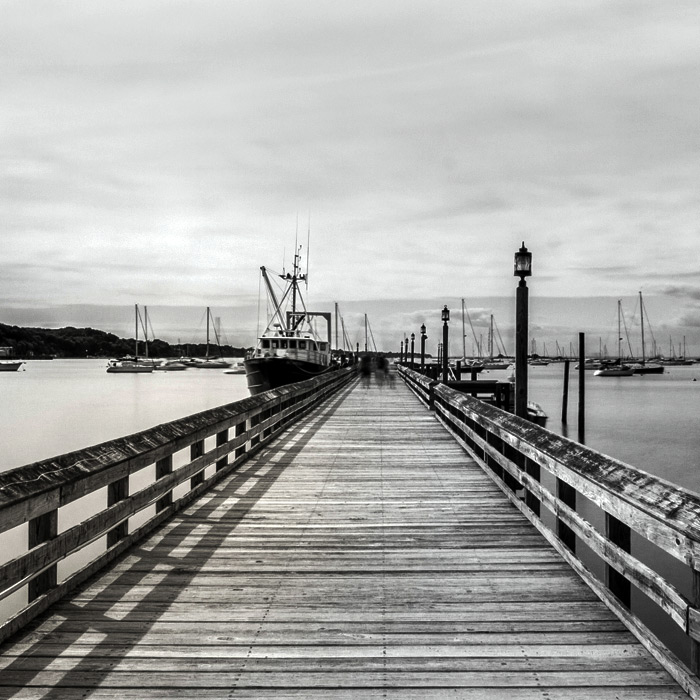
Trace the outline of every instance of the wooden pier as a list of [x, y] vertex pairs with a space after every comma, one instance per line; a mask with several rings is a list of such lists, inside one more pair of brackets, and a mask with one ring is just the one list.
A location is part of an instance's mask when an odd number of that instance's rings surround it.
[[0, 698], [299, 698], [380, 698], [667, 699], [687, 698], [686, 693], [603, 603], [402, 381], [367, 385], [353, 380], [325, 399], [281, 437], [268, 443], [105, 569], [11, 636], [0, 649]]

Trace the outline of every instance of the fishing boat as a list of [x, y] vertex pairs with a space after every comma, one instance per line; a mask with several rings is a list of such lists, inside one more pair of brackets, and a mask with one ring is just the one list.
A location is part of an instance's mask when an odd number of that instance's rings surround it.
[[146, 338], [145, 344], [145, 357], [139, 357], [138, 353], [139, 347], [139, 325], [143, 323], [139, 312], [138, 303], [135, 306], [135, 346], [134, 355], [109, 360], [106, 370], [109, 373], [149, 373], [153, 371], [155, 363], [148, 358], [148, 351], [146, 326], [144, 326], [144, 334]]
[[640, 308], [641, 330], [641, 339], [642, 355], [641, 362], [632, 365], [635, 374], [645, 375], [646, 374], [664, 374], [664, 369], [663, 365], [654, 363], [647, 363], [646, 359], [645, 340], [644, 317], [644, 305], [641, 291], [639, 292]]
[[[224, 359], [221, 353], [220, 343], [217, 328], [212, 319], [210, 307], [206, 307], [206, 349], [204, 358], [191, 358], [186, 362], [182, 363], [192, 367], [206, 369], [225, 369], [231, 367], [231, 362]], [[214, 334], [217, 346], [219, 350], [219, 357], [210, 356], [210, 320], [212, 321], [211, 325], [214, 329]]]
[[[272, 311], [265, 330], [258, 338], [256, 346], [245, 358], [244, 364], [249, 391], [253, 395], [282, 386], [314, 377], [328, 371], [335, 366], [331, 362], [331, 313], [308, 311], [301, 294], [300, 282], [307, 283], [307, 274], [300, 271], [300, 246], [295, 252], [292, 272], [278, 275], [286, 283], [282, 296], [278, 299], [265, 266], [260, 268]], [[320, 338], [313, 322], [316, 316], [327, 320], [327, 339]]]
[[633, 376], [634, 370], [631, 366], [627, 365], [622, 362], [622, 348], [621, 344], [622, 340], [621, 329], [621, 301], [618, 299], [618, 357], [616, 361], [606, 364], [594, 372], [594, 376], [610, 377]]
[[234, 362], [230, 368], [224, 370], [224, 374], [245, 374], [245, 368], [242, 362]]

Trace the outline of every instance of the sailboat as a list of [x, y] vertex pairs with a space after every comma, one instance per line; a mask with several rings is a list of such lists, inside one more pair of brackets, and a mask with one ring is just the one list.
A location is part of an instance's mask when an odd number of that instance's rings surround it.
[[594, 376], [614, 377], [625, 376], [632, 376], [634, 373], [634, 368], [622, 363], [622, 355], [621, 344], [622, 340], [621, 331], [621, 300], [618, 300], [618, 357], [617, 361], [600, 368], [594, 372]]
[[461, 298], [462, 324], [462, 346], [463, 351], [462, 356], [462, 366], [472, 372], [480, 372], [484, 369], [482, 359], [467, 358], [466, 351], [466, 339], [465, 316], [467, 318], [474, 337], [476, 339], [473, 326], [468, 311], [465, 306], [465, 299]]
[[[269, 320], [255, 347], [246, 357], [244, 364], [249, 391], [253, 395], [272, 389], [316, 376], [330, 370], [333, 366], [331, 362], [331, 313], [307, 311], [300, 289], [300, 282], [307, 282], [307, 274], [300, 272], [300, 247], [294, 251], [293, 272], [279, 275], [286, 283], [282, 298], [278, 300], [265, 267], [260, 268], [272, 310]], [[317, 333], [312, 322], [313, 316], [326, 319], [328, 332], [327, 339], [322, 339]]]
[[511, 366], [512, 362], [500, 356], [498, 357], [494, 357], [495, 334], [498, 330], [495, 326], [494, 314], [490, 314], [490, 326], [488, 340], [489, 354], [489, 358], [483, 362], [483, 369], [490, 370], [498, 370], [507, 369]]
[[145, 358], [139, 358], [138, 353], [139, 336], [138, 331], [141, 319], [137, 303], [135, 306], [135, 345], [134, 356], [127, 356], [109, 360], [106, 371], [109, 373], [149, 373], [153, 371], [154, 367], [154, 363], [148, 360], [148, 353], [147, 338], [145, 342]]
[[664, 374], [664, 367], [659, 364], [651, 363], [647, 364], [646, 360], [645, 343], [644, 320], [644, 307], [642, 295], [642, 291], [639, 292], [641, 327], [641, 334], [642, 356], [641, 363], [633, 365], [634, 374]]
[[[204, 358], [195, 358], [188, 361], [187, 366], [198, 368], [211, 369], [225, 369], [231, 367], [231, 362], [224, 360], [221, 355], [219, 339], [217, 330], [212, 318], [210, 307], [206, 307], [206, 350]], [[219, 358], [210, 357], [210, 318], [214, 327], [214, 331], [217, 347], [219, 347]]]

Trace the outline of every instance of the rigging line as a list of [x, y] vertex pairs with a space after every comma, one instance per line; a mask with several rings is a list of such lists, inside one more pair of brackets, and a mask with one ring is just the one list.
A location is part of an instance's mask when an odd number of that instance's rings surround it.
[[306, 270], [305, 287], [308, 292], [308, 281], [309, 269], [310, 247], [310, 212], [309, 210], [308, 219], [307, 242], [307, 257]]
[[625, 335], [627, 342], [629, 353], [629, 357], [633, 357], [635, 355], [632, 351], [629, 335], [627, 324], [624, 312], [620, 304], [620, 312], [625, 332]]
[[367, 324], [370, 336], [374, 350], [375, 354], [377, 352], [377, 348], [376, 344], [371, 327], [371, 325], [367, 317]]
[[499, 351], [502, 352], [503, 355], [507, 356], [508, 352], [507, 354], [500, 332], [500, 331], [494, 319], [494, 326], [500, 342], [500, 347]]
[[476, 345], [478, 349], [479, 358], [481, 358], [481, 349], [479, 341], [478, 342], [474, 328], [469, 313], [468, 309], [465, 305], [465, 310], [466, 314], [474, 339]]
[[656, 341], [651, 324], [649, 320], [649, 317], [646, 305], [641, 298], [641, 304], [643, 307], [643, 313], [645, 318], [647, 322], [647, 327], [650, 333], [654, 347], [656, 346]]

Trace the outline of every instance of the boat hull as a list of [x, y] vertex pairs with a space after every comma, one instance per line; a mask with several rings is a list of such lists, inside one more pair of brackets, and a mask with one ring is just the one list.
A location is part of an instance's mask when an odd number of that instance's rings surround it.
[[223, 360], [195, 360], [190, 362], [188, 366], [196, 368], [205, 369], [225, 369], [231, 367], [231, 363], [227, 361]]
[[23, 363], [23, 361], [2, 361], [0, 364], [0, 371], [10, 372], [18, 370]]
[[262, 358], [252, 358], [245, 360], [244, 365], [249, 392], [253, 395], [293, 383], [309, 379], [331, 370], [330, 366], [284, 357], [264, 357]]
[[632, 376], [634, 372], [633, 368], [629, 367], [618, 367], [614, 368], [608, 368], [600, 369], [595, 371], [594, 376], [613, 377]]
[[666, 371], [662, 365], [640, 365], [634, 367], [634, 374], [641, 374], [639, 375], [648, 374], [662, 374]]

